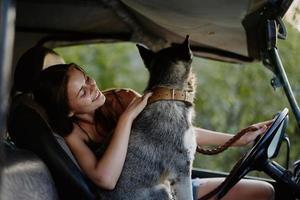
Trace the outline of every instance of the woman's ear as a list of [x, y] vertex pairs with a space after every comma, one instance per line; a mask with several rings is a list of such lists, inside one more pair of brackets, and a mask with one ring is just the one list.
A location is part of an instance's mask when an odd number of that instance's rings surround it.
[[75, 113], [72, 111], [70, 111], [68, 115], [68, 117], [73, 117]]

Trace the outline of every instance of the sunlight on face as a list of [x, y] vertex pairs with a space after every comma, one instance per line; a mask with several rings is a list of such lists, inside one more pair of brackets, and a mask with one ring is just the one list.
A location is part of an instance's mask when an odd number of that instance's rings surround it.
[[79, 115], [86, 114], [93, 115], [95, 110], [104, 104], [105, 100], [105, 96], [102, 93], [98, 88], [96, 83], [95, 80], [86, 75], [85, 73], [74, 67], [71, 67], [68, 73], [69, 77], [69, 80], [67, 84], [67, 93], [69, 101], [70, 111], [70, 115]]

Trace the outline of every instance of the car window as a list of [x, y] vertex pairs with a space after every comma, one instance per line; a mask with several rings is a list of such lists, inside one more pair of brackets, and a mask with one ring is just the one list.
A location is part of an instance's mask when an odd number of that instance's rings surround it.
[[[270, 119], [276, 110], [280, 110], [282, 105], [286, 104], [286, 100], [280, 91], [275, 92], [270, 83], [273, 74], [260, 63], [244, 64], [238, 64], [226, 63], [194, 57], [193, 64], [193, 69], [197, 77], [197, 91], [195, 103], [196, 114], [194, 124], [201, 127], [219, 131], [234, 133], [238, 132], [241, 128], [245, 127], [253, 123], [265, 120]], [[67, 62], [74, 62], [84, 67], [91, 76], [95, 78], [101, 89], [105, 89], [113, 87], [128, 87], [136, 90], [142, 93], [147, 83], [148, 73], [139, 55], [134, 43], [115, 43], [111, 44], [85, 45], [71, 47], [59, 48], [55, 49], [58, 53], [62, 55]], [[194, 165], [196, 167], [221, 170], [222, 171], [229, 171], [232, 165], [228, 165], [228, 158], [232, 164], [248, 149], [239, 150], [235, 147], [220, 155], [214, 156], [197, 155]], [[294, 38], [281, 44], [281, 49], [287, 49], [294, 45], [292, 41], [297, 40], [297, 36], [294, 30], [289, 27], [290, 37]], [[287, 71], [294, 69], [293, 61], [284, 60]], [[291, 73], [291, 81], [295, 85], [300, 84], [298, 78]], [[300, 51], [300, 49], [295, 46], [292, 53], [295, 54], [295, 62], [300, 61], [295, 52]], [[278, 158], [280, 162], [284, 160], [284, 155]]]

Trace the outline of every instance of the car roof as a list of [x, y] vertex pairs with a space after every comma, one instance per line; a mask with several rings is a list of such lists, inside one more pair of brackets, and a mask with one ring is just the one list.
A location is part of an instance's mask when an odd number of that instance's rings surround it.
[[261, 34], [259, 28], [262, 14], [267, 8], [272, 10], [274, 16], [282, 18], [292, 1], [242, 0], [208, 0], [204, 1], [188, 0], [184, 1], [168, 0], [149, 0], [145, 1], [137, 0], [67, 0], [23, 0], [17, 2], [15, 55], [20, 55], [27, 49], [38, 42], [51, 48], [68, 45], [97, 42], [130, 41], [143, 43], [155, 50], [171, 44], [181, 42], [186, 35], [190, 35], [191, 47], [195, 55], [218, 60], [233, 62], [249, 62], [260, 60], [260, 41], [257, 35]]

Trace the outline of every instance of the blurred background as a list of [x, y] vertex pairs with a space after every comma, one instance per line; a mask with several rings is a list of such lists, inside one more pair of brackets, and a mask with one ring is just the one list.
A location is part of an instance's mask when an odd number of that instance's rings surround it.
[[[248, 64], [239, 64], [225, 63], [198, 58], [194, 57], [193, 64], [193, 70], [196, 74], [197, 78], [197, 93], [195, 103], [195, 107], [196, 113], [193, 125], [212, 130], [235, 134], [239, 130], [257, 122], [271, 119], [276, 113], [286, 107], [290, 108], [287, 100], [281, 88], [274, 90], [270, 84], [273, 74], [260, 63]], [[148, 77], [148, 73], [140, 57], [135, 44], [131, 43], [114, 43], [112, 44], [101, 44], [59, 48], [55, 49], [58, 53], [62, 55], [67, 62], [74, 62], [85, 68], [89, 75], [93, 77], [97, 82], [100, 89], [102, 90], [110, 88], [131, 88], [142, 93], [147, 83]], [[300, 60], [300, 40], [299, 33], [292, 26], [287, 25], [288, 31], [288, 39], [285, 41], [279, 41], [278, 45], [280, 54], [296, 98], [300, 104], [300, 81], [299, 74], [300, 70], [299, 66]], [[206, 156], [198, 153], [194, 163], [194, 167], [223, 171], [229, 171], [238, 159], [248, 150], [249, 148], [231, 148], [225, 152], [215, 156]], [[290, 119], [287, 132], [291, 141], [291, 145], [290, 168], [294, 161], [300, 158], [300, 132], [296, 126], [294, 117], [290, 109]], [[286, 147], [283, 143], [279, 156], [275, 160], [284, 166], [286, 158]], [[264, 175], [254, 171], [251, 175], [265, 176]]]

